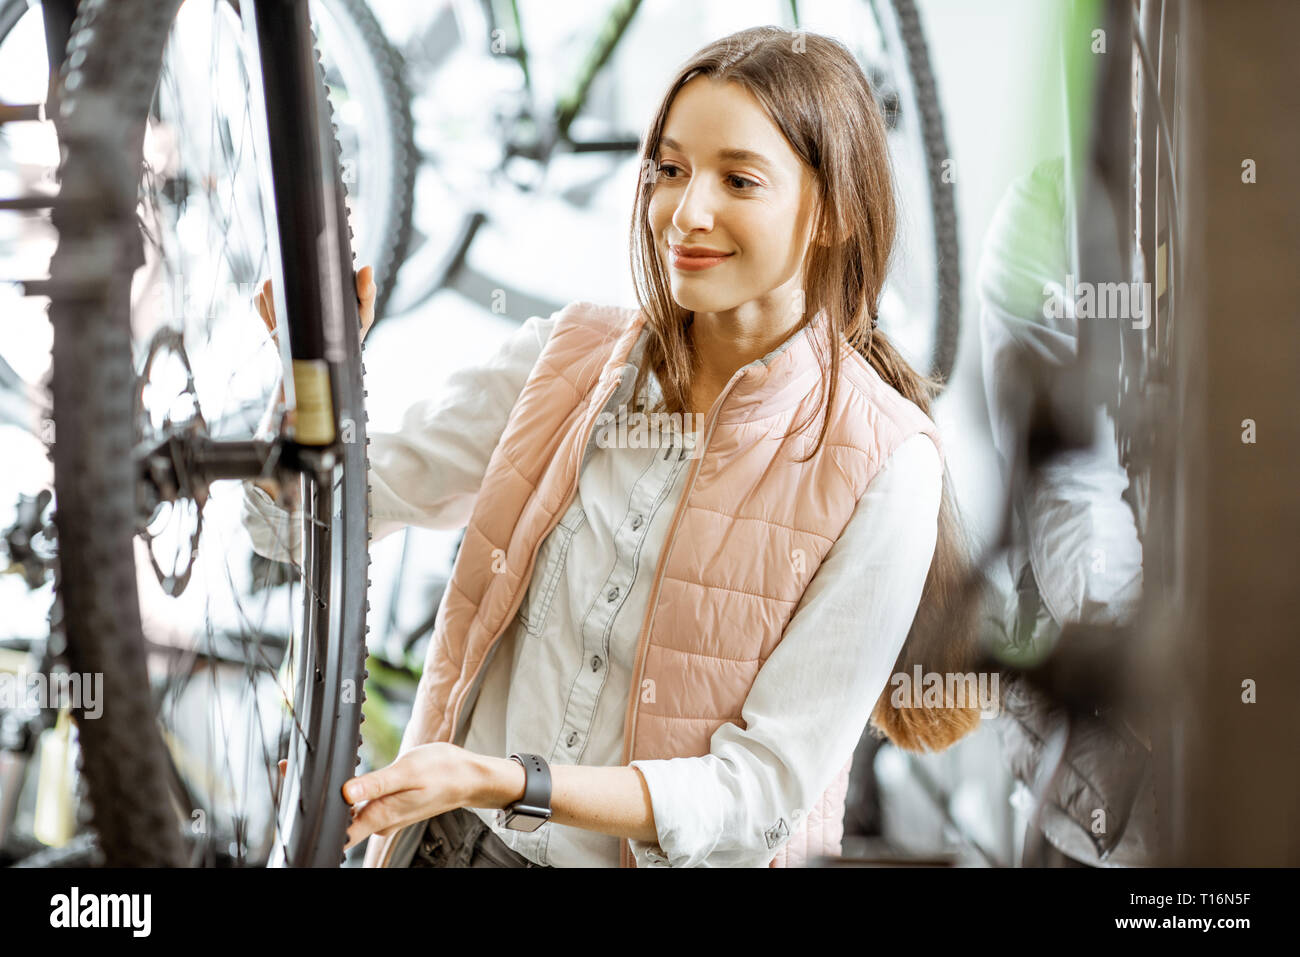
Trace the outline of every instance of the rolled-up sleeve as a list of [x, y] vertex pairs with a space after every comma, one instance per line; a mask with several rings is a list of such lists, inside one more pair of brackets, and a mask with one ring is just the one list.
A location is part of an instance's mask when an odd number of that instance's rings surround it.
[[935, 548], [943, 472], [938, 450], [928, 436], [916, 434], [899, 445], [863, 495], [851, 519], [810, 582], [780, 642], [758, 672], [741, 712], [747, 727], [728, 722], [714, 732], [707, 756], [631, 761], [648, 783], [658, 842], [629, 841], [638, 867], [761, 867], [770, 863], [854, 752], [911, 627]]
[[[534, 316], [525, 321], [487, 361], [452, 372], [439, 395], [409, 405], [396, 432], [371, 432], [368, 451], [372, 542], [410, 525], [439, 529], [456, 529], [467, 522], [493, 452], [505, 428], [508, 418], [553, 328], [558, 313], [546, 318]], [[242, 518], [257, 553], [278, 560], [301, 560], [299, 512], [290, 514], [250, 481], [245, 481]]]
[[301, 528], [301, 509], [290, 511], [279, 506], [269, 494], [249, 481], [244, 481], [241, 520], [251, 539], [253, 550], [258, 554], [275, 561], [301, 563], [302, 557]]

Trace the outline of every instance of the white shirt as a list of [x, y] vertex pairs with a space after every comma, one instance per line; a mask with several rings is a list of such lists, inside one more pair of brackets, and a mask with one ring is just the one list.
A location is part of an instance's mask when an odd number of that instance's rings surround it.
[[[746, 730], [728, 722], [714, 732], [707, 756], [629, 762], [644, 775], [651, 798], [659, 842], [630, 842], [638, 866], [767, 866], [777, 849], [766, 837], [783, 822], [791, 834], [854, 751], [910, 628], [935, 546], [942, 474], [938, 452], [929, 437], [917, 434], [900, 445], [864, 493], [848, 525], [811, 580], [780, 643], [761, 668], [742, 709]], [[636, 643], [667, 527], [683, 491], [690, 458], [670, 449], [600, 448], [592, 435], [573, 504], [541, 546], [525, 600], [492, 655], [465, 727], [464, 747], [501, 758], [515, 751], [540, 753], [553, 765], [620, 766]], [[406, 525], [448, 529], [466, 525], [492, 452], [556, 318], [530, 317], [489, 362], [450, 375], [443, 396], [411, 405], [397, 432], [371, 435], [372, 532], [375, 540]], [[552, 822], [530, 833], [498, 828], [494, 809], [473, 809], [508, 845], [534, 862], [556, 866], [618, 866], [621, 838]], [[245, 521], [259, 553], [283, 559], [275, 543], [292, 540], [296, 555], [301, 555], [295, 527], [261, 490], [245, 482]], [[629, 401], [631, 375], [614, 399]]]

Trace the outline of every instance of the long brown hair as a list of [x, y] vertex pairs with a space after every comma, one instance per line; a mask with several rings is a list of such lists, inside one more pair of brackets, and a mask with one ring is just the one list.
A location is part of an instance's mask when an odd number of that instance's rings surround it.
[[[823, 310], [835, 331], [866, 359], [883, 380], [929, 415], [930, 403], [941, 384], [914, 371], [874, 323], [894, 243], [896, 210], [884, 119], [865, 75], [847, 48], [829, 37], [763, 25], [741, 31], [705, 46], [681, 68], [662, 99], [642, 142], [640, 179], [631, 222], [630, 257], [638, 303], [646, 315], [649, 334], [632, 395], [640, 395], [649, 371], [654, 371], [663, 392], [658, 408], [668, 412], [689, 412], [694, 357], [688, 327], [694, 315], [675, 303], [648, 219], [649, 204], [656, 183], [660, 137], [672, 102], [683, 84], [700, 75], [741, 85], [758, 99], [796, 153], [815, 173], [820, 203], [805, 264], [801, 328]], [[942, 676], [965, 673], [973, 662], [977, 643], [977, 616], [969, 597], [969, 549], [945, 464], [935, 550], [917, 613], [892, 673], [913, 676], [915, 666]], [[939, 752], [978, 726], [979, 705], [955, 706], [945, 679], [943, 706], [895, 708], [888, 683], [873, 709], [871, 725], [901, 749]], [[820, 418], [822, 426], [815, 446], [803, 462], [820, 451], [831, 418], [820, 411], [833, 407], [840, 370], [840, 349], [829, 349], [829, 370], [819, 354], [824, 398], [800, 427]]]

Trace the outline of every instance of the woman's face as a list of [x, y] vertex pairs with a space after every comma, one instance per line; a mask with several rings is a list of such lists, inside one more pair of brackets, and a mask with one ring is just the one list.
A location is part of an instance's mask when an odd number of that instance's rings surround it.
[[[793, 306], [802, 281], [802, 267], [814, 206], [814, 178], [753, 95], [739, 85], [701, 76], [688, 81], [678, 92], [667, 114], [656, 160], [659, 170], [647, 212], [658, 252], [670, 278], [672, 293], [680, 307], [700, 314], [740, 310], [750, 319], [765, 317], [794, 320], [802, 310]], [[724, 255], [716, 264], [679, 257], [674, 247], [710, 248]], [[688, 268], [695, 262], [705, 268]]]

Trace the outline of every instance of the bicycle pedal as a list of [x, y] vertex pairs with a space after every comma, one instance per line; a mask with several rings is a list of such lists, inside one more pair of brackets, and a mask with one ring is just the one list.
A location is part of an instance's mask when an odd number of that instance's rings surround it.
[[105, 208], [103, 200], [89, 193], [81, 193], [75, 194], [66, 190], [54, 193], [30, 193], [14, 197], [0, 199], [0, 211], [22, 212], [59, 209], [68, 211], [73, 214], [88, 215]]
[[44, 280], [25, 280], [21, 282], [23, 296], [45, 296], [53, 298], [94, 300], [102, 298], [110, 288], [111, 280], [107, 277], [84, 276], [76, 279]]
[[20, 122], [43, 121], [47, 120], [46, 104], [42, 102], [33, 104], [0, 104], [0, 125], [12, 122]]
[[0, 199], [0, 211], [29, 211], [53, 208], [58, 202], [58, 194], [28, 194], [22, 196]]

